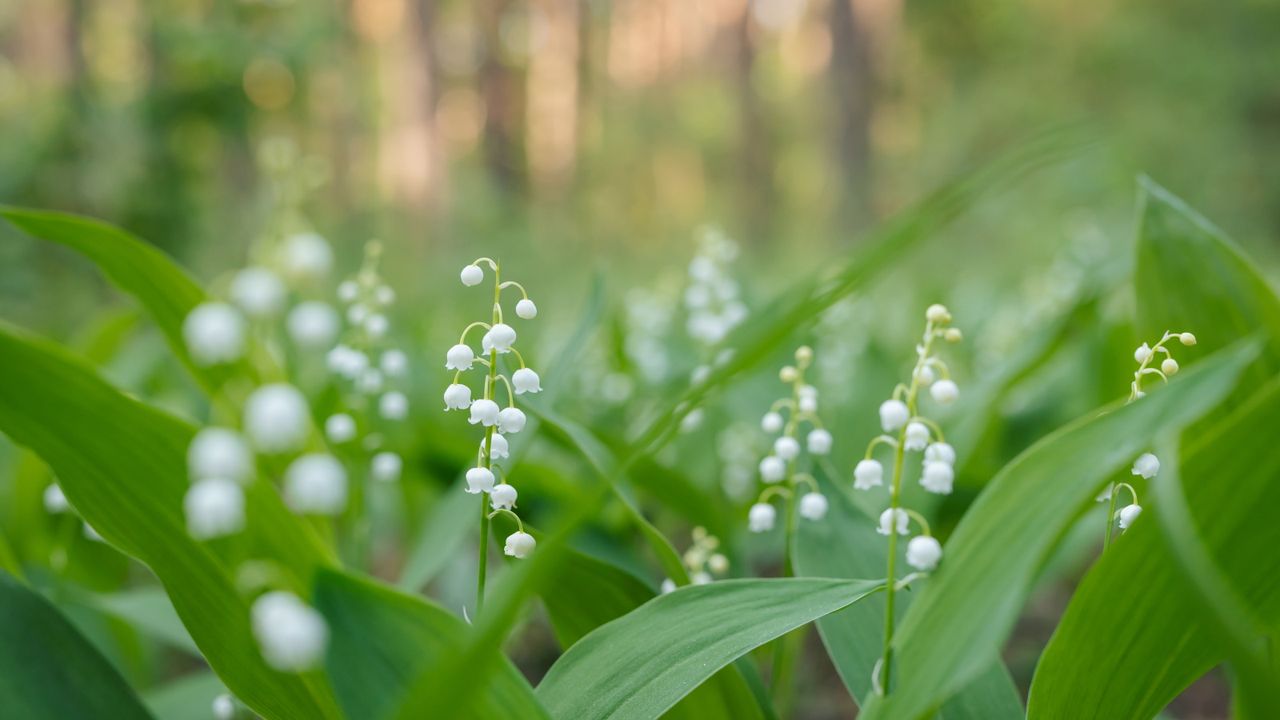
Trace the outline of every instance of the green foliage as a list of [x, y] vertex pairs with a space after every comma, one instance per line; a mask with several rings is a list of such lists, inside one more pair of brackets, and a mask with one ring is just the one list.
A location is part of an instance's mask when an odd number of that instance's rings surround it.
[[[183, 622], [206, 658], [235, 694], [268, 718], [336, 717], [336, 709], [322, 676], [280, 674], [265, 665], [249, 631], [249, 600], [238, 590], [229, 555], [232, 549], [197, 543], [187, 534], [182, 508], [186, 485], [186, 447], [195, 430], [181, 421], [119, 393], [82, 362], [53, 345], [0, 326], [0, 372], [7, 378], [6, 391], [0, 395], [0, 430], [41, 455], [55, 471], [71, 504], [109, 543], [146, 564], [159, 577]], [[246, 550], [273, 558], [284, 575], [303, 588], [309, 584], [311, 569], [334, 561], [317, 537], [286, 510], [276, 490], [259, 482], [247, 490], [246, 511], [252, 529]]]
[[123, 720], [150, 720], [151, 716], [125, 681], [100, 653], [63, 618], [48, 602], [6, 573], [0, 572], [0, 670], [0, 704], [6, 716], [41, 720], [108, 715]]
[[569, 649], [552, 667], [536, 692], [553, 716], [568, 718], [655, 718], [716, 671], [747, 652], [802, 625], [858, 601], [879, 587], [877, 582], [806, 579], [736, 580], [684, 588], [653, 600], [627, 616], [599, 628]]

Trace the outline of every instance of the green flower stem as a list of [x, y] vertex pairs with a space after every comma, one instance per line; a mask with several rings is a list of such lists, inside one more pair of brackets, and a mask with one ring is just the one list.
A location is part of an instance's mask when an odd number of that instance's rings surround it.
[[[487, 561], [490, 530], [490, 520], [486, 495], [482, 491], [479, 495], [480, 503], [480, 534], [477, 583], [476, 616], [480, 613], [483, 605], [487, 572]], [[484, 399], [491, 399], [497, 375], [497, 349], [491, 349], [489, 359], [488, 376], [484, 386]], [[499, 264], [489, 260], [494, 272], [494, 308], [493, 323], [500, 322], [499, 302], [501, 287]], [[492, 470], [492, 445], [495, 426], [486, 427], [483, 460], [483, 467]]]

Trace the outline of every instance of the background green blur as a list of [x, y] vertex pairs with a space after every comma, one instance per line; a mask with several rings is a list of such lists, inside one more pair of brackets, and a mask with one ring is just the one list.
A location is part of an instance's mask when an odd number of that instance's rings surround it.
[[[712, 350], [690, 342], [671, 319], [703, 226], [720, 226], [743, 250], [731, 269], [753, 313], [794, 282], [848, 259], [868, 232], [942, 183], [1047, 129], [1070, 127], [1089, 139], [1088, 148], [989, 196], [904, 259], [885, 281], [829, 313], [810, 337], [818, 353], [818, 386], [831, 396], [839, 467], [849, 467], [875, 429], [873, 409], [901, 375], [927, 303], [946, 301], [967, 338], [954, 363], [965, 388], [1058, 318], [1069, 318], [1060, 348], [999, 398], [998, 416], [941, 517], [952, 524], [994, 471], [1038, 436], [1127, 390], [1133, 346], [1129, 290], [1136, 176], [1145, 172], [1223, 227], [1275, 276], [1280, 220], [1280, 2], [1183, 0], [335, 0], [0, 0], [0, 204], [72, 211], [115, 223], [167, 250], [217, 293], [284, 218], [302, 218], [335, 245], [342, 276], [353, 270], [371, 238], [385, 244], [383, 272], [399, 294], [392, 324], [414, 359], [415, 444], [406, 453], [407, 474], [431, 488], [446, 487], [471, 450], [465, 427], [436, 415], [444, 349], [486, 306], [456, 284], [458, 268], [478, 255], [496, 256], [539, 302], [539, 325], [529, 332], [534, 364], [551, 357], [579, 319], [592, 284], [600, 281], [610, 303], [592, 347], [573, 371], [565, 409], [607, 437], [625, 437], [654, 397], [675, 392]], [[86, 260], [0, 224], [0, 317], [79, 348], [127, 389], [198, 420], [203, 411], [160, 339]], [[707, 419], [654, 458], [715, 489], [734, 450], [726, 434], [746, 435], [748, 467], [754, 423], [780, 390], [771, 375], [788, 358], [788, 347], [763, 371], [708, 408]], [[1053, 565], [1006, 654], [1022, 685], [1093, 548], [1100, 515]], [[816, 650], [811, 652], [812, 718], [851, 713], [839, 682]], [[1225, 706], [1225, 685], [1216, 675], [1194, 687], [1171, 711], [1177, 718], [1217, 717]], [[746, 548], [737, 508], [706, 518], [657, 518], [681, 548], [695, 519]], [[123, 558], [104, 562], [108, 548], [85, 546], [93, 566], [78, 582], [104, 590], [127, 584]], [[537, 624], [513, 654], [534, 675], [555, 653]], [[650, 574], [609, 530], [619, 518], [604, 516], [594, 550]], [[8, 514], [11, 537], [34, 532], [39, 496], [29, 492], [30, 509]], [[143, 688], [176, 673], [163, 662], [128, 673]], [[645, 342], [665, 349], [670, 367], [655, 375], [644, 368]], [[529, 498], [572, 491], [529, 472]], [[5, 444], [6, 466], [36, 463]], [[768, 575], [768, 549], [750, 563]], [[42, 550], [18, 541], [19, 551], [36, 558]]]

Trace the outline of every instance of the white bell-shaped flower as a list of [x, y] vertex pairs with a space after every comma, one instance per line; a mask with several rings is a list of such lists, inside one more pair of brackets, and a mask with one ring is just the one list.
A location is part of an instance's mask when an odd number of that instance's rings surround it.
[[379, 367], [384, 375], [391, 377], [401, 377], [405, 375], [408, 369], [408, 357], [403, 351], [396, 349], [389, 349], [382, 353], [379, 360]]
[[211, 711], [215, 720], [234, 720], [236, 712], [235, 702], [232, 696], [227, 693], [221, 693], [213, 698], [211, 705]]
[[854, 470], [854, 488], [860, 490], [866, 490], [883, 484], [883, 466], [879, 461], [872, 459], [865, 459], [858, 462]]
[[480, 424], [485, 427], [494, 426], [498, 424], [500, 408], [496, 402], [486, 399], [479, 399], [471, 403], [471, 411], [469, 419], [470, 424]]
[[295, 280], [311, 282], [325, 279], [330, 273], [333, 262], [333, 254], [329, 245], [322, 236], [312, 232], [295, 233], [285, 239], [280, 249], [280, 265], [288, 277]]
[[369, 316], [370, 312], [369, 308], [363, 304], [358, 303], [351, 306], [347, 309], [346, 316], [349, 323], [354, 326], [361, 326]]
[[668, 594], [675, 591], [677, 587], [674, 581], [669, 578], [664, 578], [661, 584], [660, 589], [661, 594]]
[[527, 421], [526, 415], [520, 409], [513, 407], [502, 408], [497, 418], [498, 431], [505, 434], [512, 434], [520, 432], [525, 426]]
[[531, 369], [526, 367], [518, 369], [514, 372], [511, 378], [516, 395], [527, 393], [537, 393], [541, 391], [540, 383], [540, 379], [537, 373]]
[[477, 494], [483, 492], [488, 492], [494, 488], [495, 484], [495, 475], [490, 469], [482, 467], [474, 467], [467, 470], [466, 477], [467, 486], [465, 491], [470, 494]]
[[806, 444], [808, 452], [814, 455], [825, 455], [829, 454], [832, 448], [833, 440], [831, 433], [823, 428], [817, 428], [810, 431], [806, 439]]
[[341, 462], [331, 455], [323, 453], [313, 453], [300, 456], [290, 464], [285, 473], [284, 500], [295, 513], [337, 516], [347, 507], [347, 474]]
[[356, 422], [351, 415], [344, 413], [338, 413], [327, 418], [325, 422], [325, 435], [331, 442], [339, 444], [348, 442], [355, 437], [357, 430]]
[[[462, 384], [455, 383], [449, 385], [446, 389], [443, 396], [446, 410], [457, 410], [466, 409], [471, 406], [471, 388]], [[496, 423], [496, 412], [493, 419]], [[496, 409], [496, 402], [494, 405]]]
[[42, 496], [44, 507], [49, 514], [59, 514], [67, 512], [70, 508], [70, 504], [63, 491], [57, 483], [52, 483], [45, 488]]
[[756, 533], [767, 532], [773, 528], [776, 518], [776, 509], [771, 505], [767, 503], [756, 503], [751, 506], [748, 515], [748, 526], [750, 531]]
[[883, 511], [879, 517], [877, 532], [886, 536], [896, 531], [899, 535], [907, 535], [909, 531], [909, 517], [905, 510], [900, 508], [896, 509], [887, 509]]
[[774, 453], [777, 457], [785, 461], [791, 460], [797, 457], [800, 452], [800, 443], [793, 437], [787, 436], [783, 436], [776, 439], [773, 447]]
[[799, 412], [811, 414], [817, 412], [818, 408], [818, 400], [816, 395], [803, 395], [798, 398], [797, 405]]
[[254, 601], [251, 611], [252, 630], [267, 664], [280, 672], [299, 672], [315, 668], [322, 662], [328, 641], [328, 627], [322, 615], [290, 592], [274, 591], [262, 595]]
[[770, 411], [763, 416], [761, 422], [761, 427], [764, 432], [772, 434], [782, 430], [784, 423], [783, 417], [777, 412]]
[[759, 472], [764, 482], [769, 483], [776, 483], [781, 481], [785, 478], [786, 472], [786, 462], [779, 457], [771, 455], [762, 459], [759, 464]]
[[1161, 364], [1161, 371], [1167, 376], [1173, 376], [1179, 371], [1180, 367], [1177, 361], [1173, 357], [1168, 357], [1163, 360]]
[[517, 316], [523, 319], [534, 319], [537, 315], [537, 308], [534, 302], [526, 297], [517, 302], [515, 309]]
[[920, 481], [921, 486], [931, 493], [942, 494], [951, 494], [954, 477], [954, 470], [951, 464], [937, 461], [925, 461]]
[[1160, 467], [1160, 462], [1157, 456], [1152, 453], [1143, 453], [1134, 463], [1131, 472], [1134, 475], [1139, 475], [1145, 479], [1151, 479], [1157, 475]]
[[[492, 437], [490, 451], [493, 459], [504, 459], [509, 457], [509, 444], [506, 438], [500, 432], [495, 432]], [[485, 441], [481, 439], [481, 448], [482, 452], [485, 445]]]
[[465, 344], [456, 344], [447, 351], [446, 358], [446, 369], [465, 371], [471, 368], [475, 360], [475, 354], [471, 347]]
[[906, 403], [896, 399], [891, 399], [882, 403], [879, 409], [880, 422], [884, 432], [891, 432], [902, 428], [910, 418], [910, 413]]
[[337, 295], [342, 302], [347, 303], [352, 303], [359, 297], [359, 286], [354, 280], [345, 280], [339, 284], [337, 291]]
[[245, 355], [245, 323], [241, 313], [229, 304], [217, 302], [208, 302], [195, 307], [183, 320], [183, 335], [187, 349], [196, 364], [205, 367], [237, 361]]
[[1152, 357], [1153, 351], [1146, 342], [1145, 342], [1134, 351], [1134, 361], [1140, 364], [1147, 362]]
[[283, 309], [286, 297], [286, 288], [278, 276], [267, 268], [251, 267], [240, 271], [234, 276], [230, 288], [231, 299], [250, 317], [263, 318], [275, 316]]
[[243, 425], [246, 434], [257, 449], [266, 453], [284, 453], [301, 449], [305, 444], [310, 426], [309, 410], [306, 399], [298, 389], [289, 384], [278, 383], [263, 386], [255, 390], [246, 400]]
[[375, 368], [369, 368], [362, 372], [356, 380], [356, 387], [359, 392], [366, 395], [371, 395], [379, 393], [384, 386], [384, 379], [380, 371]]
[[184, 499], [184, 507], [188, 531], [194, 539], [203, 540], [234, 534], [242, 530], [245, 523], [245, 498], [241, 485], [233, 480], [221, 478], [207, 478], [197, 482], [190, 487]]
[[490, 492], [491, 507], [496, 510], [501, 509], [510, 510], [516, 503], [518, 494], [516, 488], [506, 483], [502, 483], [493, 487]]
[[690, 583], [693, 585], [704, 585], [713, 582], [713, 577], [707, 571], [697, 571], [690, 574]]
[[383, 451], [374, 455], [371, 461], [371, 476], [376, 480], [382, 482], [395, 482], [401, 477], [403, 461], [400, 455], [389, 451]]
[[942, 549], [940, 544], [935, 538], [925, 535], [913, 537], [908, 543], [905, 557], [908, 564], [921, 571], [931, 571], [937, 567], [942, 555]]
[[923, 423], [916, 421], [912, 421], [906, 426], [904, 440], [904, 449], [907, 451], [917, 451], [924, 450], [928, 444], [931, 437], [930, 429]]
[[387, 317], [379, 313], [374, 313], [367, 317], [362, 324], [365, 331], [371, 338], [378, 339], [384, 337], [389, 329], [389, 321]]
[[944, 379], [936, 382], [930, 388], [930, 393], [934, 400], [943, 405], [948, 405], [954, 402], [958, 397], [959, 392], [958, 387], [955, 382], [949, 379]]
[[799, 514], [803, 517], [809, 520], [816, 521], [821, 520], [826, 514], [828, 510], [828, 501], [826, 497], [820, 493], [816, 492], [809, 492], [801, 497], [799, 505]]
[[1131, 504], [1126, 506], [1119, 511], [1119, 527], [1122, 529], [1128, 529], [1141, 513], [1143, 508], [1136, 504]]
[[470, 264], [463, 267], [460, 273], [460, 279], [463, 285], [470, 287], [478, 285], [483, 281], [484, 275], [482, 268], [475, 264]]
[[536, 539], [531, 535], [522, 531], [519, 531], [508, 536], [506, 539], [504, 547], [504, 553], [509, 556], [521, 559], [527, 558], [536, 548]]
[[482, 349], [486, 354], [494, 350], [500, 354], [509, 352], [517, 338], [516, 331], [511, 326], [504, 323], [496, 323], [485, 334], [482, 339]]
[[935, 442], [929, 444], [925, 450], [924, 457], [925, 461], [934, 462], [939, 462], [954, 466], [956, 455], [954, 448], [950, 444], [943, 442]]
[[330, 370], [335, 373], [350, 380], [354, 380], [362, 376], [369, 367], [369, 359], [364, 353], [344, 345], [339, 345], [331, 350], [327, 356], [327, 363]]
[[187, 458], [189, 476], [192, 481], [207, 478], [223, 478], [243, 482], [247, 481], [254, 475], [254, 459], [247, 443], [241, 435], [229, 428], [209, 427], [198, 431], [188, 447]]
[[327, 303], [316, 301], [308, 301], [299, 304], [290, 311], [287, 320], [287, 330], [292, 341], [299, 347], [314, 350], [329, 348], [337, 337], [339, 330], [339, 318], [337, 312]]
[[389, 420], [403, 420], [407, 415], [409, 406], [407, 397], [401, 392], [397, 391], [391, 391], [382, 395], [379, 400], [379, 412], [382, 417]]
[[724, 554], [718, 553], [714, 553], [708, 558], [707, 565], [710, 571], [718, 575], [722, 575], [728, 571], [729, 567], [729, 560]]
[[914, 378], [920, 386], [927, 387], [933, 383], [936, 379], [936, 374], [931, 365], [923, 365], [914, 371]]

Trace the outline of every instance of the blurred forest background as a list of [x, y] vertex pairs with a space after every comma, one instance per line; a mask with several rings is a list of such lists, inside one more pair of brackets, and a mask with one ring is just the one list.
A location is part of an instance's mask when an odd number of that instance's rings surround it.
[[[121, 225], [201, 269], [234, 265], [280, 203], [259, 149], [272, 137], [295, 143], [302, 157], [283, 171], [311, 221], [355, 258], [363, 241], [376, 236], [425, 263], [484, 247], [536, 247], [543, 259], [649, 272], [666, 261], [687, 259], [693, 227], [714, 221], [748, 246], [748, 262], [779, 269], [809, 269], [822, 254], [844, 252], [869, 227], [967, 165], [1046, 125], [1084, 122], [1101, 142], [1096, 151], [1004, 206], [975, 242], [1000, 242], [1013, 275], [1084, 225], [1129, 222], [1135, 172], [1146, 171], [1252, 246], [1280, 228], [1280, 113], [1280, 4], [1263, 0], [1217, 3], [1189, 0], [921, 0], [345, 0], [319, 3], [284, 0], [0, 0], [0, 202], [87, 213]], [[44, 245], [5, 242], [0, 270], [3, 302], [58, 325], [74, 324], [82, 305], [38, 303], [36, 284], [58, 281], [65, 254]]]
[[[473, 446], [462, 430], [438, 415], [442, 355], [465, 320], [486, 309], [457, 285], [458, 268], [478, 255], [498, 256], [539, 302], [532, 362], [549, 359], [578, 320], [593, 277], [602, 276], [611, 304], [598, 340], [571, 371], [567, 410], [611, 439], [625, 437], [651, 397], [681, 388], [715, 350], [672, 331], [687, 267], [706, 225], [719, 226], [742, 247], [732, 271], [753, 314], [779, 291], [854, 253], [864, 233], [946, 181], [1049, 127], [1076, 126], [1093, 142], [1085, 152], [988, 197], [898, 265], [887, 281], [826, 314], [814, 335], [819, 387], [833, 398], [837, 467], [850, 468], [875, 428], [873, 409], [900, 376], [928, 302], [947, 302], [967, 337], [955, 366], [965, 389], [993, 375], [1014, 389], [990, 400], [1000, 413], [941, 514], [946, 529], [996, 470], [1034, 439], [1126, 390], [1136, 338], [1127, 313], [1136, 174], [1145, 172], [1219, 224], [1275, 274], [1280, 246], [1280, 3], [1273, 0], [443, 0], [0, 0], [0, 203], [83, 213], [117, 224], [165, 249], [219, 294], [228, 275], [284, 224], [310, 225], [333, 243], [345, 276], [373, 237], [385, 243], [385, 275], [400, 296], [392, 321], [415, 365], [413, 447], [406, 455], [407, 474], [448, 488]], [[0, 224], [0, 317], [82, 348], [113, 319], [98, 309], [132, 307], [83, 258]], [[744, 535], [745, 505], [729, 481], [751, 483], [758, 419], [778, 390], [772, 375], [791, 352], [788, 348], [656, 459], [714, 490], [718, 477], [740, 507], [707, 509], [703, 523], [733, 545]], [[1094, 548], [1100, 515], [1071, 537], [1006, 654], [1024, 688], [1040, 649]], [[203, 412], [156, 331], [146, 328], [105, 368], [116, 384], [191, 417]], [[1213, 717], [1224, 704], [1225, 685], [1212, 677], [1175, 707], [1177, 717]], [[1049, 359], [1013, 379], [998, 376], [1041, 337]], [[829, 701], [836, 717], [852, 711], [829, 667], [814, 660]], [[523, 667], [544, 667], [556, 650], [545, 636], [518, 655]], [[532, 470], [529, 498], [571, 492], [572, 482], [540, 481]], [[456, 590], [436, 588], [457, 607], [472, 582], [463, 561]], [[690, 522], [659, 518], [663, 529], [683, 544]], [[1072, 342], [1058, 348], [1057, 318], [1073, 319]], [[734, 576], [754, 571], [735, 557]]]

